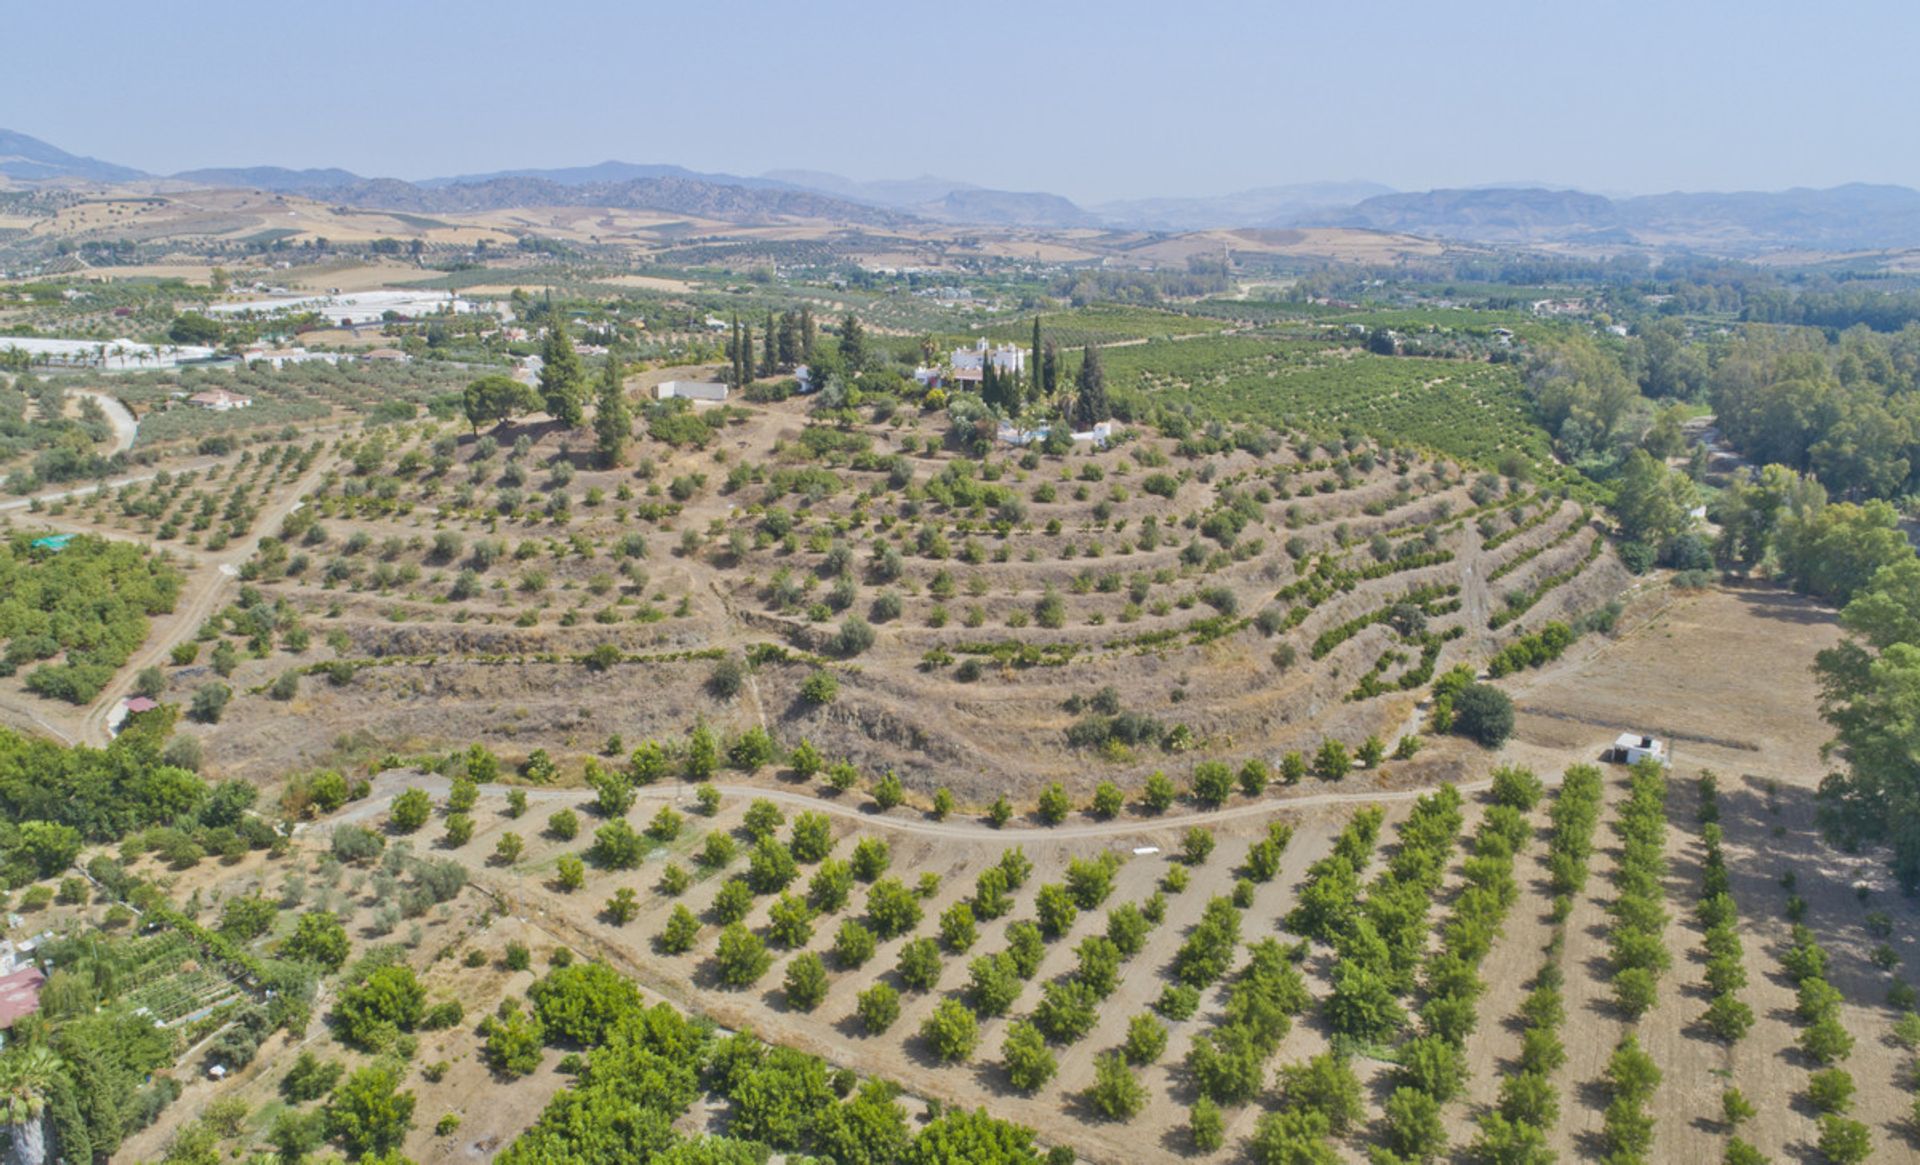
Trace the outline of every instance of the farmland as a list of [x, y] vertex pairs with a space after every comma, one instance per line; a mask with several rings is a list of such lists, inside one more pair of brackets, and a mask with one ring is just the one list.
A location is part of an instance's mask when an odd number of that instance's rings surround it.
[[[835, 383], [804, 396], [775, 364], [718, 408], [647, 401], [647, 385], [716, 375], [711, 364], [672, 364], [702, 294], [693, 280], [575, 301], [597, 335], [659, 323], [647, 352], [606, 373], [572, 426], [526, 395], [495, 416], [463, 389], [500, 365], [459, 360], [115, 374], [110, 387], [141, 419], [131, 454], [104, 485], [35, 485], [4, 512], [19, 570], [64, 573], [20, 591], [0, 707], [10, 722], [106, 752], [8, 740], [0, 793], [25, 826], [0, 831], [15, 906], [51, 939], [50, 1018], [79, 1057], [110, 1021], [152, 1029], [120, 1054], [114, 1119], [59, 1108], [52, 1125], [130, 1161], [335, 1148], [355, 1158], [640, 1159], [698, 1152], [893, 1161], [972, 1159], [996, 1139], [1012, 1161], [1661, 1159], [1900, 1150], [1910, 911], [1874, 853], [1827, 849], [1811, 795], [1823, 738], [1807, 663], [1839, 639], [1831, 612], [1763, 580], [1717, 585], [1626, 557], [1625, 485], [1562, 464], [1518, 363], [1494, 355], [1496, 314], [1283, 305], [1239, 315], [1111, 305], [1041, 315], [1071, 388], [1023, 398], [1013, 442], [962, 388], [914, 385], [920, 341], [831, 319], [816, 362]], [[1619, 730], [1659, 732], [1679, 761], [1668, 771], [1597, 764]], [[1111, 389], [1108, 441], [1068, 440], [1066, 417], [1100, 405], [1082, 379], [1091, 346]], [[59, 639], [63, 609], [113, 600], [119, 634], [101, 645]], [[179, 408], [176, 393], [236, 387], [258, 403], [226, 415]], [[957, 343], [974, 313], [917, 302], [900, 314]], [[70, 667], [79, 649], [91, 688], [60, 699], [33, 669]], [[1026, 347], [1032, 317], [976, 329]], [[631, 413], [608, 451], [608, 393]]]

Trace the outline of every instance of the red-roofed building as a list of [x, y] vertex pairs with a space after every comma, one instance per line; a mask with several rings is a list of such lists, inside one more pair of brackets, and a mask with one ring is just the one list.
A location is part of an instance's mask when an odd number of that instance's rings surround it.
[[130, 714], [140, 713], [150, 711], [158, 707], [158, 702], [148, 697], [138, 696], [125, 700], [126, 711]]
[[17, 1020], [38, 1011], [40, 990], [45, 981], [45, 976], [37, 967], [27, 966], [0, 978], [0, 1029], [10, 1028]]

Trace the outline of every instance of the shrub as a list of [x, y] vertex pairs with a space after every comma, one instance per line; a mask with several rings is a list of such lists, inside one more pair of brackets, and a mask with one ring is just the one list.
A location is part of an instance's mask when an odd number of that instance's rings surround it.
[[197, 687], [192, 695], [188, 713], [191, 719], [204, 724], [218, 724], [232, 697], [232, 688], [226, 684], [218, 682], [208, 682]]

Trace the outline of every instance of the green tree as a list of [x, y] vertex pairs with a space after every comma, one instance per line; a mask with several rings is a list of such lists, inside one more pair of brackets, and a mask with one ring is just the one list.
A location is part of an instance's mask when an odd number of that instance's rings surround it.
[[886, 1032], [898, 1018], [900, 1007], [898, 992], [887, 983], [881, 982], [859, 993], [856, 1002], [856, 1011], [868, 1035], [877, 1035]]
[[1211, 1153], [1218, 1150], [1224, 1142], [1224, 1122], [1217, 1105], [1205, 1096], [1200, 1096], [1190, 1108], [1188, 1123], [1189, 1135], [1196, 1149], [1203, 1153]]
[[1111, 1120], [1131, 1120], [1145, 1106], [1148, 1092], [1135, 1076], [1123, 1054], [1115, 1050], [1102, 1053], [1096, 1060], [1096, 1075], [1094, 1084], [1087, 1091], [1088, 1102], [1104, 1116]]
[[920, 1034], [928, 1046], [939, 1059], [948, 1062], [963, 1061], [970, 1057], [978, 1041], [978, 1025], [973, 1013], [956, 999], [948, 998], [941, 1001], [923, 1024]]
[[1385, 1106], [1386, 1139], [1390, 1148], [1402, 1158], [1409, 1161], [1429, 1161], [1444, 1150], [1447, 1138], [1439, 1100], [1420, 1090], [1403, 1087], [1392, 1093]]
[[605, 905], [603, 912], [609, 922], [622, 927], [636, 917], [639, 911], [639, 903], [634, 891], [627, 887], [619, 887]]
[[665, 954], [682, 954], [691, 948], [700, 931], [700, 923], [684, 904], [676, 904], [660, 934], [655, 941], [656, 947]]
[[462, 392], [462, 409], [475, 434], [482, 425], [503, 423], [539, 407], [541, 402], [532, 387], [509, 376], [495, 374], [479, 378], [469, 383]]
[[1642, 449], [1635, 449], [1628, 456], [1618, 481], [1615, 509], [1623, 538], [1660, 548], [1692, 525], [1691, 513], [1696, 497], [1693, 485], [1684, 475], [1673, 472]]
[[1505, 742], [1513, 730], [1514, 712], [1511, 698], [1493, 685], [1473, 682], [1453, 697], [1453, 731], [1476, 741], [1486, 748], [1497, 748]]
[[1037, 810], [1043, 824], [1056, 825], [1064, 821], [1071, 812], [1072, 806], [1069, 796], [1059, 782], [1051, 782], [1040, 794]]
[[376, 1156], [397, 1152], [413, 1122], [415, 1098], [411, 1091], [400, 1091], [397, 1071], [374, 1064], [355, 1071], [338, 1086], [324, 1108], [328, 1134], [355, 1157]]
[[783, 984], [784, 996], [789, 1006], [804, 1012], [812, 1012], [824, 999], [828, 990], [828, 977], [820, 956], [811, 952], [803, 952], [788, 963]]
[[1072, 418], [1073, 427], [1079, 431], [1091, 430], [1095, 424], [1110, 420], [1113, 414], [1107, 394], [1106, 380], [1098, 346], [1087, 344], [1083, 351], [1083, 357], [1076, 379]]
[[728, 987], [744, 988], [758, 981], [770, 967], [771, 959], [761, 939], [739, 922], [728, 923], [721, 933], [716, 954], [716, 962], [721, 982]]
[[528, 1075], [538, 1070], [543, 1056], [545, 1034], [539, 1020], [524, 1009], [517, 998], [509, 997], [502, 1000], [496, 1012], [482, 1021], [479, 1030], [483, 1038], [482, 1058], [497, 1075], [508, 1078]]
[[1157, 1061], [1164, 1052], [1168, 1041], [1167, 1030], [1160, 1020], [1150, 1013], [1141, 1013], [1132, 1017], [1129, 1022], [1127, 1035], [1122, 1048], [1129, 1063], [1144, 1065]]
[[1316, 756], [1315, 767], [1315, 774], [1326, 780], [1342, 780], [1351, 768], [1351, 758], [1344, 743], [1332, 738], [1327, 738], [1322, 744]]
[[838, 349], [841, 360], [849, 375], [856, 374], [864, 369], [867, 359], [865, 332], [860, 320], [854, 313], [848, 312], [841, 320]]
[[1022, 1020], [1010, 1024], [1002, 1045], [1002, 1060], [1010, 1083], [1021, 1092], [1033, 1093], [1050, 1081], [1058, 1070], [1055, 1059], [1039, 1029], [1029, 1022]]
[[412, 833], [424, 826], [432, 813], [432, 803], [427, 793], [420, 788], [408, 788], [394, 798], [389, 808], [389, 825], [397, 833]]
[[542, 346], [542, 365], [539, 375], [539, 392], [546, 411], [567, 428], [577, 428], [582, 421], [585, 390], [585, 374], [579, 357], [568, 334], [564, 318], [559, 312], [550, 312], [548, 331]]
[[18, 1048], [0, 1059], [0, 1120], [7, 1128], [9, 1140], [9, 1159], [22, 1165], [38, 1165], [47, 1159], [49, 1122], [47, 1117], [49, 1101], [65, 1081], [60, 1061], [43, 1044]]
[[328, 972], [338, 971], [345, 963], [349, 953], [349, 942], [344, 926], [333, 912], [316, 910], [303, 913], [296, 923], [294, 930], [280, 945], [279, 953], [282, 958], [315, 964]]
[[1340, 1136], [1364, 1118], [1365, 1110], [1358, 1080], [1345, 1060], [1329, 1052], [1311, 1058], [1303, 1063], [1283, 1068], [1279, 1074], [1279, 1085], [1289, 1107], [1316, 1113], [1324, 1117], [1328, 1130]]
[[896, 967], [896, 973], [907, 986], [924, 991], [932, 990], [938, 984], [943, 964], [937, 943], [932, 938], [920, 938], [908, 942], [901, 949]]

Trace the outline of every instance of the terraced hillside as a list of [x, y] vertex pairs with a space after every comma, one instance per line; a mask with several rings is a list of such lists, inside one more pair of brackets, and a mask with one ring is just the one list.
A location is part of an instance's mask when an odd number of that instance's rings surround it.
[[[322, 758], [339, 734], [303, 726], [347, 723], [402, 752], [485, 738], [511, 754], [597, 750], [611, 736], [678, 747], [701, 724], [726, 740], [760, 727], [784, 750], [806, 739], [826, 757], [982, 802], [1058, 780], [1073, 789], [1188, 769], [1201, 760], [1280, 762], [1334, 737], [1355, 750], [1371, 735], [1393, 743], [1432, 677], [1461, 662], [1476, 666], [1551, 621], [1572, 622], [1610, 600], [1624, 581], [1586, 510], [1535, 487], [1378, 442], [1286, 440], [1258, 430], [1178, 441], [1134, 425], [1110, 448], [1057, 455], [1007, 448], [978, 461], [951, 451], [930, 419], [900, 415], [881, 425], [818, 425], [795, 403], [747, 407], [674, 443], [650, 439], [633, 468], [603, 469], [576, 443], [540, 428], [480, 437], [423, 426], [378, 429], [337, 447], [338, 465], [248, 567], [237, 603], [203, 633], [253, 647], [233, 667], [234, 705], [209, 734], [236, 765], [300, 765]], [[174, 690], [204, 681], [202, 655], [174, 670]]]

